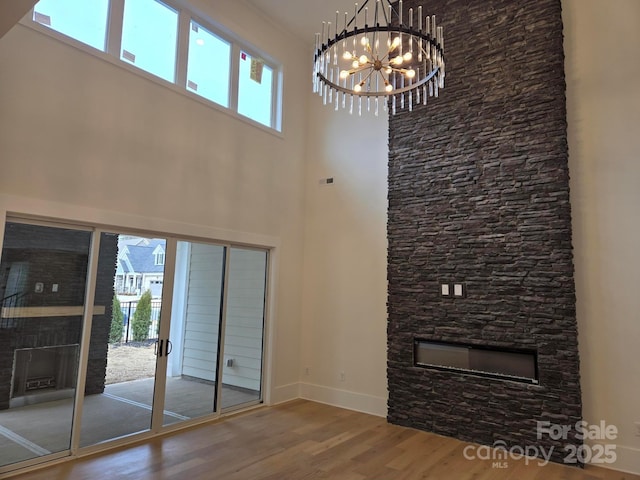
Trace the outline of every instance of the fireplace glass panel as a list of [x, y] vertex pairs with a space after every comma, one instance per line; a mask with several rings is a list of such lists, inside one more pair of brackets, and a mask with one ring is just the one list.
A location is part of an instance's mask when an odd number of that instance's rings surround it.
[[530, 351], [517, 351], [488, 346], [483, 346], [416, 340], [414, 347], [414, 361], [416, 366], [429, 367], [444, 370], [451, 370], [469, 374], [500, 378], [531, 383], [538, 383], [537, 364], [536, 352]]

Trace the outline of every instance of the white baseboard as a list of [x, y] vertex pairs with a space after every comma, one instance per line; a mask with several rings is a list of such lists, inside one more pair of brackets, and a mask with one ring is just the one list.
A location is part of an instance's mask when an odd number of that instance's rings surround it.
[[640, 475], [640, 449], [626, 446], [616, 445], [616, 462], [609, 464], [598, 464], [598, 466], [605, 468], [612, 469], [617, 471], [631, 474]]
[[272, 389], [271, 394], [269, 400], [269, 405], [274, 405], [285, 402], [300, 398], [300, 384], [296, 382], [286, 385], [275, 387]]
[[371, 414], [377, 416], [386, 417], [387, 413], [387, 399], [370, 395], [312, 384], [304, 383], [300, 383], [300, 397], [305, 399], [365, 413]]

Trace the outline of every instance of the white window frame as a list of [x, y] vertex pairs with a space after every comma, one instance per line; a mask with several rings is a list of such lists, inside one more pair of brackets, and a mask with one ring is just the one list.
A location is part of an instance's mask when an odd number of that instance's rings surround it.
[[[196, 13], [191, 7], [181, 0], [156, 0], [178, 11], [178, 30], [176, 50], [175, 82], [170, 82], [136, 66], [120, 60], [124, 10], [124, 0], [110, 0], [108, 14], [107, 37], [104, 51], [96, 49], [91, 46], [51, 28], [40, 24], [33, 19], [33, 8], [30, 12], [30, 16], [21, 22], [24, 25], [127, 70], [137, 75], [168, 87], [217, 110], [222, 111], [256, 127], [277, 134], [282, 132], [283, 71], [282, 64], [269, 55], [254, 47], [229, 30], [200, 13]], [[187, 89], [187, 74], [189, 39], [191, 19], [231, 45], [230, 59], [231, 65], [229, 96], [229, 106], [225, 107]], [[266, 125], [238, 113], [239, 75], [239, 58], [242, 51], [263, 61], [273, 72], [273, 77], [270, 125]]]

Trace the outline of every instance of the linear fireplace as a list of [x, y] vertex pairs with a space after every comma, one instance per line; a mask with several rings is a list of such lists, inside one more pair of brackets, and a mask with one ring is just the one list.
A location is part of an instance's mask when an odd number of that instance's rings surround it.
[[538, 384], [537, 353], [533, 351], [506, 349], [488, 346], [442, 342], [438, 342], [416, 339], [414, 343], [414, 362], [416, 366], [455, 371], [467, 374]]

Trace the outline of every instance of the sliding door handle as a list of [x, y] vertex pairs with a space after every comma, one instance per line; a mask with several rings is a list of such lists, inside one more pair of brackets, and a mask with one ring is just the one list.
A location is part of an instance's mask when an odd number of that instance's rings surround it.
[[155, 342], [155, 355], [158, 357], [162, 357], [163, 353], [163, 340], [160, 340]]
[[172, 351], [172, 342], [168, 339], [167, 338], [166, 349], [166, 356], [168, 356]]

